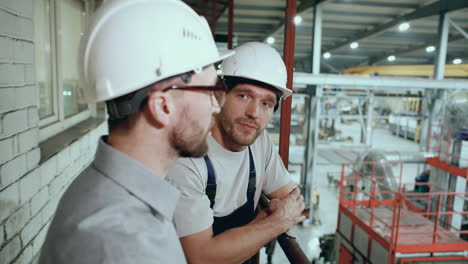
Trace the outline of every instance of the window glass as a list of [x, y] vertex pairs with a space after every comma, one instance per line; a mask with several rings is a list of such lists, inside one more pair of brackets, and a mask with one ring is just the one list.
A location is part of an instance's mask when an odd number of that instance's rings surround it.
[[73, 0], [63, 0], [60, 5], [59, 15], [61, 21], [57, 25], [58, 40], [61, 50], [58, 63], [60, 66], [59, 85], [61, 85], [62, 91], [64, 116], [68, 117], [87, 109], [87, 104], [79, 104], [78, 96], [79, 74], [78, 65], [79, 45], [83, 34], [86, 15], [83, 1]]
[[39, 117], [42, 119], [54, 115], [54, 108], [55, 104], [54, 99], [52, 79], [51, 48], [50, 24], [49, 20], [50, 12], [49, 0], [34, 0], [34, 19], [35, 55], [36, 77], [36, 83], [38, 90], [38, 99]]

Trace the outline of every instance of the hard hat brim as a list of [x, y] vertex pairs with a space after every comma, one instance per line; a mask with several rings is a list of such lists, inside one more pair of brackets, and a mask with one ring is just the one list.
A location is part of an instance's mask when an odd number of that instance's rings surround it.
[[218, 49], [219, 56], [217, 60], [212, 63], [216, 63], [221, 61], [235, 54], [235, 51], [233, 50], [227, 50], [219, 51]]
[[[271, 86], [280, 91], [281, 95], [281, 99], [287, 98], [293, 94], [293, 91], [285, 87], [278, 86], [268, 82], [259, 81]], [[220, 76], [228, 77], [232, 77], [241, 78], [252, 80], [256, 80], [249, 76], [241, 75], [223, 75], [221, 74]]]
[[293, 91], [287, 88], [284, 87], [274, 86], [283, 93], [282, 99], [283, 97], [283, 99], [288, 97], [292, 95], [293, 93]]

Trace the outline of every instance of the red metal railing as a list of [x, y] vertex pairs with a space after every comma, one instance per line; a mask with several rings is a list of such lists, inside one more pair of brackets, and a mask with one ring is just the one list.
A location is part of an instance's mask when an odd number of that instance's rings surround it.
[[402, 259], [400, 263], [401, 264], [416, 264], [421, 262], [425, 262], [426, 263], [430, 261], [433, 263], [435, 262], [444, 263], [449, 263], [453, 261], [465, 260], [468, 261], [468, 257], [466, 256], [449, 256], [445, 257], [426, 257], [414, 258]]
[[468, 157], [461, 156], [461, 148], [467, 148], [468, 130], [451, 129], [441, 125], [431, 125], [429, 128], [429, 134], [426, 147], [427, 152], [433, 153], [436, 157], [427, 159], [428, 163], [433, 166], [459, 176], [468, 178]]
[[[370, 258], [371, 252], [370, 248], [372, 239], [378, 242], [389, 251], [388, 263], [396, 263], [396, 253], [426, 253], [468, 251], [468, 242], [463, 240], [459, 236], [464, 234], [468, 235], [468, 231], [460, 231], [458, 227], [451, 226], [453, 217], [462, 217], [468, 215], [468, 212], [453, 209], [454, 199], [467, 199], [468, 193], [460, 193], [448, 192], [430, 183], [413, 183], [403, 184], [402, 179], [404, 164], [400, 162], [365, 162], [356, 167], [356, 164], [343, 164], [340, 185], [340, 200], [339, 211], [350, 218], [353, 224], [351, 228], [351, 242], [353, 239], [355, 226], [358, 226], [368, 233], [368, 252], [361, 252]], [[420, 185], [428, 185], [429, 192], [424, 193], [413, 191], [414, 187]], [[394, 172], [394, 176], [377, 175], [376, 171]]]

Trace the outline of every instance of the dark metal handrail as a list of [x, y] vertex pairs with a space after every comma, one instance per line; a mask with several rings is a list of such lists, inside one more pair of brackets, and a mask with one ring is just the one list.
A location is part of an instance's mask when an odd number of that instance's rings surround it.
[[[297, 264], [309, 264], [311, 263], [308, 259], [295, 238], [284, 233], [277, 237], [277, 241], [283, 250], [290, 263]], [[265, 209], [269, 207], [270, 202], [266, 195], [262, 193], [259, 202], [259, 206], [261, 209]]]

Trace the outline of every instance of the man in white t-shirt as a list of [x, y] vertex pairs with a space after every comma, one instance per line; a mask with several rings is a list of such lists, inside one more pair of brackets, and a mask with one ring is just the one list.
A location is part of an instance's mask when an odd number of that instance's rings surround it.
[[[281, 99], [291, 95], [292, 91], [286, 88], [287, 75], [285, 65], [277, 51], [265, 44], [252, 42], [237, 46], [235, 55], [223, 62], [222, 67], [223, 77], [229, 89], [224, 99], [225, 103], [215, 121], [209, 141], [209, 154], [203, 158], [189, 158], [179, 159], [166, 178], [180, 189], [182, 194], [174, 216], [174, 224], [189, 263], [249, 263], [258, 250], [268, 242], [304, 219], [301, 214], [304, 208], [303, 198], [298, 189], [290, 181], [288, 173], [279, 156], [275, 151], [269, 135], [265, 129]], [[263, 191], [272, 201], [268, 209], [255, 216], [255, 209]]]

